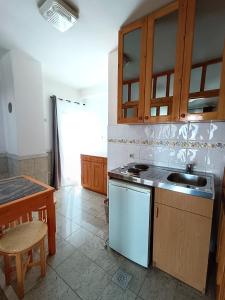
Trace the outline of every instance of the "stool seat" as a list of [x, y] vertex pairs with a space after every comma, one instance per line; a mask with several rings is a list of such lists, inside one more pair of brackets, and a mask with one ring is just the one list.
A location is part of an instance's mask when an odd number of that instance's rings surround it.
[[42, 222], [43, 221], [31, 221], [33, 222], [29, 222], [21, 224], [11, 229], [4, 235], [0, 238], [0, 252], [8, 254], [14, 254], [26, 251], [26, 250], [31, 248], [36, 244], [41, 241], [46, 234], [48, 229], [47, 224]]

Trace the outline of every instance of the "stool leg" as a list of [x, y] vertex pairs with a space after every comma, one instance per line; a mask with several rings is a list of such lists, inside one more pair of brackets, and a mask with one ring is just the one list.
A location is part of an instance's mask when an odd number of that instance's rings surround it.
[[45, 250], [44, 237], [40, 242], [40, 261], [41, 271], [41, 275], [43, 278], [46, 274], [46, 261]]
[[22, 299], [24, 296], [24, 275], [23, 268], [22, 255], [20, 254], [16, 254], [16, 265], [17, 281], [17, 290], [19, 299]]
[[10, 281], [11, 277], [11, 257], [7, 255], [5, 255], [4, 258], [4, 265], [5, 281], [6, 285], [9, 285], [11, 280]]

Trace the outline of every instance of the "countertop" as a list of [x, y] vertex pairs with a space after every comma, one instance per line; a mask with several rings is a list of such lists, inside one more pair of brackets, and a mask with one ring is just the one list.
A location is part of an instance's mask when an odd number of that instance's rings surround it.
[[149, 165], [149, 169], [146, 171], [142, 171], [139, 176], [127, 174], [127, 169], [134, 166], [137, 163], [132, 163], [124, 167], [120, 167], [108, 172], [109, 177], [139, 184], [152, 187], [157, 187], [165, 189], [183, 193], [210, 199], [214, 200], [215, 196], [214, 185], [214, 175], [209, 173], [194, 172], [190, 174], [201, 176], [207, 178], [207, 184], [203, 187], [198, 187], [190, 185], [184, 184], [178, 184], [170, 181], [166, 178], [172, 173], [186, 173], [185, 170]]
[[107, 154], [103, 152], [97, 152], [92, 151], [88, 152], [82, 152], [81, 155], [85, 155], [90, 156], [100, 157], [107, 158]]

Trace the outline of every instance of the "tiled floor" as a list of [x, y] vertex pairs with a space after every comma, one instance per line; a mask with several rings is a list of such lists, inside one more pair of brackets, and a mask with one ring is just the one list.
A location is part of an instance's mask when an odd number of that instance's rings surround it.
[[105, 212], [103, 202], [104, 196], [76, 187], [66, 187], [56, 193], [57, 201], [57, 252], [55, 256], [49, 257], [47, 261], [48, 265], [46, 277], [43, 279], [39, 277], [39, 272], [38, 268], [33, 268], [26, 274], [25, 299], [61, 299], [66, 300], [73, 299], [94, 300], [98, 299], [111, 300], [131, 300], [135, 299], [140, 300], [196, 300], [200, 299], [205, 300], [214, 299], [211, 289], [205, 296], [158, 270], [150, 268], [147, 270], [128, 260], [111, 250], [104, 247], [108, 232], [108, 226], [105, 217]]

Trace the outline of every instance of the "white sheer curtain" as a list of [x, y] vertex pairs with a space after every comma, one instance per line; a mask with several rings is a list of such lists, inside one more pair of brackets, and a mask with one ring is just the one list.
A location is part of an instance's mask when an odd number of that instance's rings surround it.
[[79, 105], [72, 102], [70, 103], [66, 101], [57, 100], [58, 116], [59, 138], [60, 151], [61, 161], [61, 185], [63, 186], [80, 184], [80, 155], [85, 147], [85, 128], [84, 124], [85, 120], [85, 107], [81, 104]]

